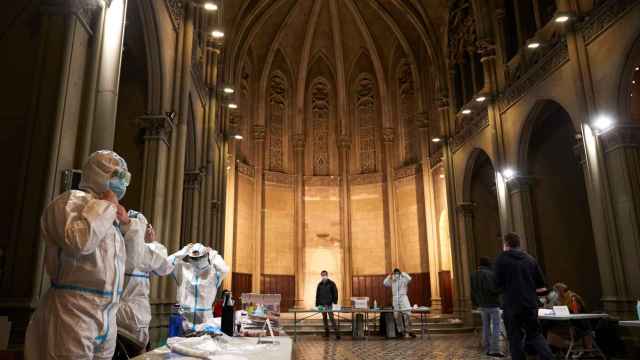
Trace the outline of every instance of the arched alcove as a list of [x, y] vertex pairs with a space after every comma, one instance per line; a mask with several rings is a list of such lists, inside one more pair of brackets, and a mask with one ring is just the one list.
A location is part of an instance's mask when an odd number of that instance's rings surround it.
[[469, 255], [470, 259], [471, 269], [475, 267], [481, 257], [488, 257], [494, 259], [498, 255], [501, 250], [499, 209], [495, 177], [495, 169], [487, 153], [477, 148], [472, 154], [469, 161], [465, 175], [465, 202], [472, 204], [472, 212], [473, 212], [471, 233], [472, 238], [468, 239], [473, 250]]
[[544, 101], [536, 105], [525, 127], [521, 151], [523, 170], [533, 179], [532, 196], [532, 209], [538, 259], [546, 274], [548, 283], [564, 282], [572, 289], [583, 296], [591, 307], [598, 306], [601, 295], [601, 287], [598, 267], [595, 263], [596, 254], [583, 171], [576, 145], [576, 131], [568, 114], [559, 104], [551, 101]]

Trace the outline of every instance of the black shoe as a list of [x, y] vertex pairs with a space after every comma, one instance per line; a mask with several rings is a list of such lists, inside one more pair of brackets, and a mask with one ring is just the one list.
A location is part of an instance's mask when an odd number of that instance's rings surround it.
[[494, 353], [487, 353], [487, 356], [500, 358], [504, 358], [506, 356], [502, 353], [498, 352]]
[[329, 333], [327, 332], [326, 331], [323, 335], [324, 338], [329, 338]]
[[341, 336], [340, 335], [336, 335], [335, 339], [336, 337], [336, 340], [340, 340], [341, 338]]
[[412, 338], [416, 338], [416, 334], [413, 333], [409, 333], [409, 336]]

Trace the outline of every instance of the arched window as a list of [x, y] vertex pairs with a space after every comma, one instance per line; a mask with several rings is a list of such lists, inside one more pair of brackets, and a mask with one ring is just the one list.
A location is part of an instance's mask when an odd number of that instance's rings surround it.
[[273, 171], [284, 171], [283, 158], [284, 156], [283, 141], [287, 119], [287, 106], [288, 86], [284, 76], [281, 73], [277, 72], [271, 76], [269, 84], [268, 110], [268, 139], [269, 143], [268, 154], [268, 168]]
[[331, 121], [330, 117], [332, 113], [331, 109], [330, 94], [330, 89], [328, 83], [323, 79], [319, 78], [314, 81], [311, 86], [311, 116], [312, 138], [313, 166], [313, 175], [318, 176], [326, 176], [330, 174], [330, 158], [329, 145], [330, 127]]
[[361, 173], [372, 173], [376, 171], [376, 145], [377, 111], [377, 100], [375, 90], [375, 82], [370, 74], [365, 73], [359, 77], [356, 83], [355, 100], [355, 113], [358, 135], [357, 134], [359, 169]]

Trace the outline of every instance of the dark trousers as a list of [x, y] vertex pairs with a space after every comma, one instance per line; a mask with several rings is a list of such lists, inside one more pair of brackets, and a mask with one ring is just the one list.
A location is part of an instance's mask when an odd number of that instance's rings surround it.
[[325, 309], [329, 310], [329, 312], [322, 312], [323, 321], [325, 330], [325, 333], [329, 334], [329, 326], [327, 318], [328, 316], [331, 323], [332, 327], [335, 334], [338, 334], [337, 329], [336, 321], [335, 320], [334, 313], [330, 311], [333, 307], [330, 305], [325, 305]]
[[141, 348], [136, 344], [126, 338], [122, 336], [118, 335], [117, 338], [116, 348], [114, 353], [113, 360], [126, 360], [137, 356], [149, 350], [149, 343], [146, 348]]
[[511, 356], [513, 360], [526, 360], [525, 348], [532, 351], [537, 354], [539, 359], [545, 360], [549, 360], [553, 359], [553, 355], [542, 333], [537, 316], [537, 309], [520, 309], [515, 311], [506, 307], [503, 313], [504, 324], [505, 323]]

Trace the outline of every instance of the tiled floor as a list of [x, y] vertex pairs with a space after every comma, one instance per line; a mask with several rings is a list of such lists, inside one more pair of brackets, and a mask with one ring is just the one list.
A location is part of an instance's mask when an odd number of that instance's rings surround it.
[[478, 344], [478, 338], [471, 334], [448, 334], [446, 335], [433, 335], [429, 338], [422, 339], [390, 340], [379, 338], [373, 338], [366, 341], [358, 340], [353, 340], [349, 337], [345, 337], [341, 340], [326, 340], [319, 336], [300, 336], [294, 346], [295, 360], [383, 360], [419, 360], [423, 359], [436, 360], [483, 360], [494, 359], [484, 355]]

